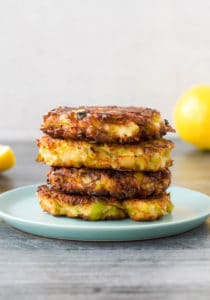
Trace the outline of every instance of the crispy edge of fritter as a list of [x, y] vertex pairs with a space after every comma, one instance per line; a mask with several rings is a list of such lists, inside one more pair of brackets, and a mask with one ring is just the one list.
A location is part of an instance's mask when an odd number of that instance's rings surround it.
[[152, 195], [159, 194], [166, 190], [170, 184], [171, 180], [171, 173], [169, 169], [165, 169], [161, 171], [153, 172], [140, 172], [124, 171], [120, 172], [115, 170], [100, 170], [84, 168], [77, 169], [75, 168], [59, 168], [53, 167], [47, 173], [47, 182], [51, 185], [54, 190], [60, 191], [65, 193], [85, 195], [105, 196], [109, 196], [121, 199], [130, 198], [138, 196], [146, 197]]
[[41, 206], [43, 210], [55, 216], [67, 216], [71, 218], [81, 218], [86, 220], [90, 220], [94, 221], [99, 220], [114, 219], [123, 219], [127, 217], [126, 213], [122, 206], [122, 202], [116, 199], [110, 198], [108, 202], [106, 197], [102, 197], [98, 198], [94, 196], [89, 196], [69, 195], [59, 192], [52, 190], [49, 186], [43, 185], [37, 188], [37, 196], [39, 200]]
[[[174, 144], [171, 140], [162, 139], [144, 142], [137, 144], [129, 144], [125, 145], [115, 144], [100, 144], [90, 143], [83, 141], [79, 141], [55, 139], [47, 135], [45, 135], [36, 141], [39, 148], [39, 153], [37, 159], [38, 163], [42, 161], [48, 165], [63, 167], [74, 167], [78, 168], [83, 167], [99, 169], [108, 169], [142, 171], [157, 171], [163, 169], [172, 165], [172, 161], [170, 155], [170, 150], [174, 148]], [[68, 155], [68, 159], [64, 158]], [[65, 157], [64, 154], [64, 148], [65, 150]]]
[[131, 219], [135, 221], [154, 221], [159, 219], [163, 217], [164, 215], [169, 214], [172, 212], [174, 206], [173, 205], [170, 198], [170, 194], [165, 192], [161, 194], [161, 195], [150, 198], [140, 200], [136, 199], [128, 199], [123, 201], [124, 208]]
[[[77, 108], [65, 107], [59, 107], [47, 113], [43, 118], [41, 129], [44, 133], [48, 134], [54, 138], [59, 138], [81, 140], [93, 141], [101, 143], [134, 143], [142, 141], [161, 137], [168, 132], [175, 132], [167, 120], [162, 119], [160, 112], [154, 109], [141, 107], [121, 107], [113, 106], [101, 107], [97, 106], [93, 107], [82, 106]], [[113, 131], [113, 125], [129, 126], [133, 129], [130, 137], [127, 133], [121, 134], [120, 126], [118, 131]]]
[[[89, 196], [67, 195], [63, 193], [51, 190], [51, 188], [45, 185], [43, 185], [37, 188], [37, 197], [39, 198], [40, 204], [43, 210], [55, 216], [65, 215], [72, 218], [81, 218], [89, 220], [119, 219], [128, 217], [127, 216], [136, 221], [149, 221], [156, 220], [171, 212], [173, 208], [173, 205], [170, 200], [170, 194], [164, 193], [156, 197], [144, 199], [131, 199], [122, 201], [112, 198]], [[99, 204], [96, 207], [95, 204]]]

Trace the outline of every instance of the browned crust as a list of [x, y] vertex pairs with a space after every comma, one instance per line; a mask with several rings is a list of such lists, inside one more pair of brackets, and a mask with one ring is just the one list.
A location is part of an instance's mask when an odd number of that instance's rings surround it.
[[[73, 139], [79, 140], [94, 141], [100, 143], [136, 143], [145, 140], [160, 138], [168, 132], [174, 132], [174, 130], [167, 121], [162, 119], [158, 111], [150, 108], [138, 107], [128, 107], [108, 106], [104, 107], [96, 106], [82, 106], [80, 107], [59, 107], [51, 111], [44, 115], [41, 130], [54, 138]], [[104, 129], [103, 124], [110, 124], [125, 125], [129, 122], [133, 122], [141, 129], [132, 136], [120, 136], [116, 134], [108, 133]], [[154, 127], [154, 118], [160, 118], [160, 128], [158, 129]], [[65, 118], [65, 127], [63, 126], [62, 119]]]
[[149, 197], [145, 198], [136, 198], [124, 200], [117, 199], [113, 197], [105, 197], [101, 196], [99, 197], [95, 196], [81, 195], [75, 195], [67, 194], [57, 191], [54, 190], [51, 186], [47, 185], [42, 185], [37, 188], [37, 193], [41, 196], [39, 197], [54, 199], [58, 199], [60, 203], [61, 202], [67, 203], [73, 205], [84, 205], [90, 203], [99, 201], [99, 200], [107, 202], [114, 204], [118, 204], [123, 202], [124, 201], [150, 201], [152, 204], [152, 201], [156, 201], [158, 199], [162, 199], [168, 194], [164, 192], [162, 194]]
[[[51, 168], [47, 174], [47, 180], [54, 190], [72, 194], [106, 196], [114, 197], [120, 199], [130, 198], [138, 196], [146, 197], [152, 195], [159, 194], [166, 190], [170, 184], [171, 180], [171, 172], [167, 169], [155, 172], [141, 172], [123, 171], [121, 172], [113, 170], [99, 170], [84, 168], [79, 169], [73, 168], [64, 168]], [[101, 188], [97, 188], [99, 184]]]
[[[56, 191], [51, 187], [46, 185], [42, 185], [38, 187], [37, 192], [40, 196], [42, 198], [56, 199], [60, 201], [58, 202], [62, 202], [67, 203], [73, 205], [85, 205], [91, 202], [95, 202], [99, 200], [99, 198], [95, 196], [74, 195], [67, 194]], [[120, 203], [120, 200], [113, 198], [100, 197], [100, 200], [107, 201], [113, 203]]]
[[[110, 152], [114, 149], [118, 147], [120, 147], [126, 149], [130, 149], [131, 151], [135, 151], [136, 149], [141, 148], [145, 154], [149, 154], [147, 155], [153, 154], [154, 151], [158, 151], [160, 149], [167, 149], [172, 150], [174, 147], [174, 143], [172, 140], [168, 140], [163, 138], [164, 139], [158, 139], [149, 141], [145, 141], [139, 144], [119, 145], [118, 144], [108, 145]], [[86, 141], [82, 141], [66, 140], [66, 141], [58, 139], [55, 139], [48, 135], [44, 135], [39, 139], [37, 139], [37, 145], [39, 148], [43, 145], [47, 146], [47, 148], [53, 150], [55, 146], [61, 146], [64, 142], [72, 146], [80, 147], [84, 145], [92, 146], [92, 148], [97, 147], [100, 149], [100, 145], [101, 146], [105, 145], [103, 144], [87, 143]]]

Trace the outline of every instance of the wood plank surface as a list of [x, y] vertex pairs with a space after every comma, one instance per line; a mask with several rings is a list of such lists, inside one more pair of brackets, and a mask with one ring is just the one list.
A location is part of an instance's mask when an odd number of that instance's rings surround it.
[[[50, 239], [31, 235], [16, 230], [2, 222], [0, 224], [0, 299], [87, 299], [135, 299], [210, 299], [210, 219], [202, 225], [189, 232], [173, 237], [145, 241], [116, 243], [112, 242], [101, 243], [91, 242], [81, 242]], [[173, 184], [180, 185], [198, 190], [210, 195], [210, 153], [198, 152], [188, 145], [178, 140], [174, 151]], [[35, 143], [29, 142], [10, 142], [17, 155], [17, 166], [11, 171], [0, 176], [0, 192], [23, 185], [41, 182], [45, 181], [46, 167], [35, 162], [36, 150]]]

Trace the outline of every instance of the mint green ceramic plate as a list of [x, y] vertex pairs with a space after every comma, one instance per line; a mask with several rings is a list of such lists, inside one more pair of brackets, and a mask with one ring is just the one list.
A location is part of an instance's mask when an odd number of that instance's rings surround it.
[[201, 193], [180, 187], [171, 187], [169, 191], [172, 197], [172, 201], [175, 207], [173, 213], [160, 220], [151, 222], [136, 222], [131, 220], [109, 221], [101, 221], [93, 222], [67, 218], [63, 217], [54, 217], [42, 211], [38, 203], [35, 193], [37, 185], [31, 185], [8, 191], [0, 195], [0, 217], [7, 223], [14, 227], [26, 232], [47, 237], [56, 238], [76, 240], [109, 241], [123, 241], [147, 239], [163, 237], [178, 234], [187, 231], [200, 225], [210, 214], [210, 197]]

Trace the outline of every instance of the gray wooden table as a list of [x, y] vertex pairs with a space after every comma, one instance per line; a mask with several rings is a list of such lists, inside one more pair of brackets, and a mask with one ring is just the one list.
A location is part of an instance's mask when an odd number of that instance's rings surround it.
[[[210, 219], [205, 224], [189, 232], [173, 237], [147, 241], [112, 243], [81, 242], [49, 239], [31, 235], [19, 231], [1, 222], [0, 227], [0, 299], [107, 299], [189, 299], [210, 299]], [[191, 147], [177, 140], [174, 155], [175, 164], [173, 168], [173, 184], [177, 184], [202, 191], [210, 195], [210, 153], [198, 153]], [[4, 175], [0, 175], [0, 192], [20, 186], [45, 181], [45, 175], [46, 167], [40, 164], [35, 163], [36, 150], [35, 143], [29, 142], [10, 142], [17, 155], [17, 164], [15, 168]]]

